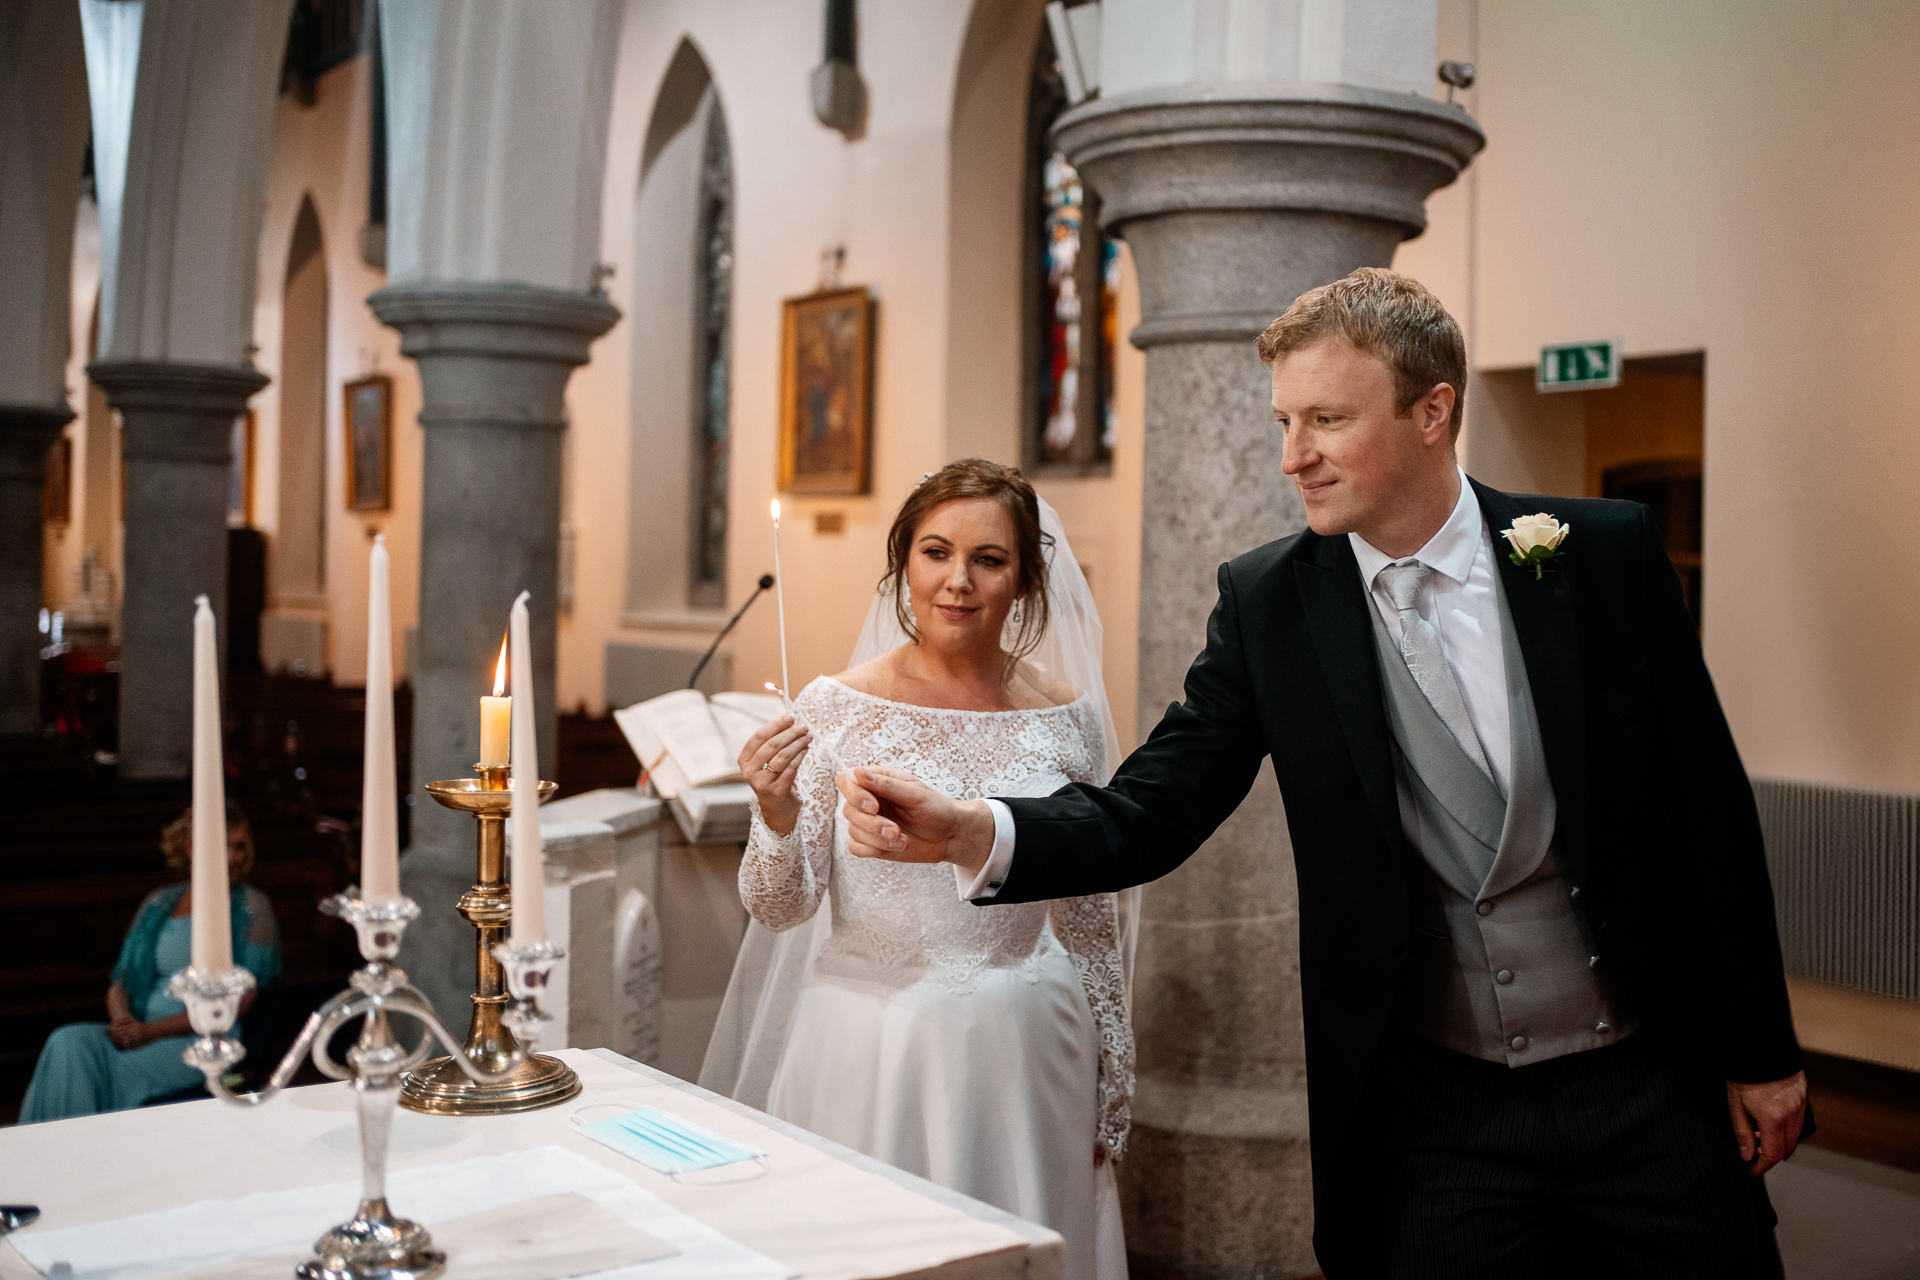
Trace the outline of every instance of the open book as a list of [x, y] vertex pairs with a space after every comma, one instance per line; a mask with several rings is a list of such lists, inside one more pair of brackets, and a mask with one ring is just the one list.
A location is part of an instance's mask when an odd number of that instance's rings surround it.
[[742, 781], [736, 761], [749, 738], [762, 726], [785, 712], [784, 702], [775, 694], [724, 692], [710, 696], [691, 688], [671, 692], [614, 712], [615, 719], [662, 798], [671, 799], [686, 788]]
[[775, 694], [724, 692], [709, 696], [697, 690], [678, 690], [614, 712], [616, 722], [641, 761], [643, 773], [670, 807], [690, 842], [744, 840], [749, 789], [745, 787], [736, 762], [748, 739], [762, 726], [785, 712], [784, 702]]

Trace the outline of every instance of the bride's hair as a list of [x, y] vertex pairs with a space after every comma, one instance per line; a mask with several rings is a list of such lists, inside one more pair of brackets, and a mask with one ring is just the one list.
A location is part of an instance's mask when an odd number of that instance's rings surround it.
[[927, 474], [902, 505], [887, 535], [888, 567], [879, 589], [892, 592], [897, 620], [906, 634], [917, 642], [916, 626], [903, 581], [916, 529], [929, 513], [947, 501], [985, 497], [997, 501], [1006, 511], [1014, 527], [1019, 567], [1018, 615], [1009, 652], [1016, 660], [1033, 651], [1045, 634], [1049, 620], [1046, 548], [1052, 539], [1042, 531], [1037, 493], [1019, 469], [980, 459], [964, 459]]

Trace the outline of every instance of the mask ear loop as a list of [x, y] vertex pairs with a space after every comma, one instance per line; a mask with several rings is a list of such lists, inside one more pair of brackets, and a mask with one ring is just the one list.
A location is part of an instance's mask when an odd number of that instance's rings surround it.
[[764, 1155], [755, 1155], [749, 1159], [758, 1167], [750, 1171], [742, 1171], [745, 1176], [731, 1176], [718, 1178], [694, 1176], [734, 1169], [747, 1161], [735, 1161], [723, 1166], [715, 1166], [700, 1170], [680, 1171], [667, 1175], [674, 1181], [682, 1185], [697, 1187], [721, 1186], [753, 1181], [765, 1176], [771, 1169], [771, 1157]]
[[[580, 1127], [627, 1113], [634, 1108], [623, 1103], [602, 1102], [579, 1107], [571, 1112], [569, 1118], [573, 1127]], [[602, 1112], [606, 1114], [594, 1115], [589, 1118], [589, 1113]]]

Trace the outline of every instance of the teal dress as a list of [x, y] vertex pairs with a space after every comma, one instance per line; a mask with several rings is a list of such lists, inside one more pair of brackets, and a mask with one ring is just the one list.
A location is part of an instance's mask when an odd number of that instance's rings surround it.
[[[202, 1083], [201, 1072], [182, 1061], [192, 1035], [170, 1036], [127, 1051], [112, 1045], [105, 1022], [64, 1025], [51, 1036], [41, 1054], [21, 1109], [21, 1124], [131, 1108]], [[171, 916], [188, 886], [182, 883], [157, 890], [143, 903], [126, 938], [111, 979], [126, 991], [133, 1014], [148, 1023], [183, 1012], [185, 1006], [166, 990], [169, 977], [190, 962], [191, 918]], [[253, 973], [258, 990], [276, 983], [280, 970], [280, 949], [272, 910], [264, 894], [243, 884], [233, 888], [231, 897], [235, 963]]]

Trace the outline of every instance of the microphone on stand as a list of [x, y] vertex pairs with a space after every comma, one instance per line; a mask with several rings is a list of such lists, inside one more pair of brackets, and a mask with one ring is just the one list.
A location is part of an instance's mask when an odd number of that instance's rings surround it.
[[758, 581], [756, 589], [728, 621], [695, 667], [686, 687], [690, 689], [695, 688], [699, 677], [723, 641], [751, 605], [765, 592], [775, 586], [775, 577], [770, 574], [763, 574]]

